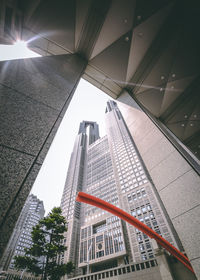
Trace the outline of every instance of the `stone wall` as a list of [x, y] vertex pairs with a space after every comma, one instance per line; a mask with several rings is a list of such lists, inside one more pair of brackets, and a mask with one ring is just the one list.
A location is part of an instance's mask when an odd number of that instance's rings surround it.
[[144, 162], [153, 181], [156, 189], [160, 197], [178, 235], [189, 258], [197, 276], [200, 278], [200, 225], [199, 221], [200, 213], [200, 193], [199, 189], [200, 185], [200, 177], [190, 165], [159, 129], [150, 119], [138, 106], [132, 98], [127, 93], [123, 93], [118, 100], [120, 109], [126, 122], [132, 136], [136, 144]]
[[0, 69], [1, 73], [0, 80], [0, 151], [1, 155], [0, 168], [0, 258], [8, 241], [24, 203], [29, 193], [47, 152], [64, 114], [69, 104], [81, 76], [84, 70], [86, 62], [77, 55], [59, 55], [61, 56], [46, 57], [0, 62]]

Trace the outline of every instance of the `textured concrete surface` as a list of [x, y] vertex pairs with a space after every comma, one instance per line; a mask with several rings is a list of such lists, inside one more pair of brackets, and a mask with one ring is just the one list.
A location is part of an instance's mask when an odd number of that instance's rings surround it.
[[[158, 141], [155, 141], [156, 137], [147, 145], [147, 146], [151, 145], [148, 149], [143, 155], [144, 158], [145, 156], [146, 165], [148, 169], [152, 169], [165, 159], [168, 155], [172, 153], [175, 149], [172, 145], [167, 145], [168, 140], [167, 139], [162, 137], [161, 140], [159, 137]], [[154, 143], [152, 146], [152, 141]], [[159, 150], [159, 153], [156, 152]]]
[[0, 121], [0, 144], [32, 155], [37, 155], [41, 148], [56, 120], [59, 112], [43, 104], [12, 89], [8, 89], [7, 87], [0, 87], [0, 94], [1, 101], [0, 110], [1, 114]]
[[199, 227], [200, 207], [200, 206], [197, 206], [173, 219], [173, 222], [178, 232], [181, 239], [186, 250], [187, 255], [189, 256], [190, 260], [196, 259], [196, 261], [199, 257], [200, 232]]
[[184, 158], [180, 155], [178, 151], [173, 151], [172, 153], [168, 153], [165, 158], [161, 161], [152, 169], [151, 170], [151, 175], [154, 182], [158, 190], [161, 190], [165, 188], [184, 174], [191, 169], [190, 165], [186, 162]]
[[163, 201], [165, 205], [171, 198], [172, 193], [175, 198], [172, 202], [171, 200], [171, 206], [168, 212], [170, 215], [170, 217], [175, 218], [184, 213], [198, 206], [199, 206], [200, 199], [199, 182], [199, 176], [196, 174], [191, 170], [188, 171], [178, 178], [167, 187], [161, 190], [160, 194], [162, 201]]
[[50, 148], [50, 146], [53, 140], [58, 128], [59, 128], [60, 122], [61, 124], [62, 119], [60, 116], [56, 121], [53, 128], [50, 133], [47, 140], [46, 140], [45, 144], [40, 151], [40, 152], [37, 158], [37, 162], [41, 164], [42, 164], [43, 160], [44, 160], [49, 148]]
[[150, 175], [153, 180], [156, 189], [160, 197], [176, 231], [192, 264], [198, 279], [200, 279], [200, 245], [200, 225], [199, 221], [200, 213], [200, 205], [199, 207], [200, 195], [199, 189], [200, 183], [200, 177], [176, 149], [161, 132], [151, 120], [142, 111], [130, 96], [124, 92], [117, 101], [120, 101], [119, 107], [123, 115], [131, 134], [146, 165]]
[[36, 58], [29, 59], [0, 62], [0, 69], [1, 73], [0, 80], [0, 147], [1, 151], [0, 176], [0, 209], [1, 213], [0, 224], [0, 257], [11, 234], [16, 221], [35, 179], [65, 112], [70, 102], [77, 85], [85, 67], [85, 61], [76, 55], [61, 55]]
[[[0, 170], [1, 178], [1, 182], [0, 195], [1, 201], [0, 214], [1, 212], [0, 218], [0, 222], [2, 222], [4, 216], [12, 203], [12, 198], [16, 196], [21, 184], [23, 184], [23, 178], [25, 177], [34, 161], [34, 157], [18, 151], [1, 146], [0, 147], [1, 161], [0, 165], [1, 171]], [[16, 166], [17, 168], [17, 172], [15, 172], [16, 170]]]

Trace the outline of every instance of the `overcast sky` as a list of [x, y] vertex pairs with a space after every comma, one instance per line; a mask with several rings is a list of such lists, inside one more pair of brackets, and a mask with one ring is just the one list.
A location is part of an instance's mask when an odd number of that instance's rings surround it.
[[62, 194], [71, 153], [73, 148], [75, 138], [78, 132], [80, 122], [84, 120], [91, 121], [96, 121], [99, 125], [101, 137], [105, 135], [105, 129], [104, 120], [106, 104], [109, 98], [109, 97], [100, 90], [93, 86], [82, 78], [74, 95], [65, 115], [59, 128], [52, 144], [43, 164], [38, 176], [34, 184], [31, 192], [36, 195], [40, 199], [44, 201], [44, 203], [46, 214], [55, 206], [59, 206], [60, 204]]

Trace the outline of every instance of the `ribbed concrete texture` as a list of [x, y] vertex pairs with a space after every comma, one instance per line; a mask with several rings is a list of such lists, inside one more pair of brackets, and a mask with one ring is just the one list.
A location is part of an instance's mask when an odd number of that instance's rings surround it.
[[30, 59], [1, 62], [0, 67], [1, 76], [0, 77], [0, 151], [1, 155], [0, 172], [0, 257], [2, 253], [15, 225], [16, 221], [21, 210], [28, 195], [46, 154], [64, 114], [68, 106], [85, 67], [85, 61], [75, 55], [59, 55], [61, 56], [34, 58]]
[[133, 138], [139, 150], [161, 199], [177, 232], [187, 254], [196, 273], [198, 279], [200, 279], [200, 245], [200, 225], [199, 221], [200, 213], [200, 194], [199, 190], [200, 182], [200, 177], [158, 128], [138, 106], [127, 93], [123, 93], [118, 100], [123, 103], [119, 103], [119, 107], [124, 117]]

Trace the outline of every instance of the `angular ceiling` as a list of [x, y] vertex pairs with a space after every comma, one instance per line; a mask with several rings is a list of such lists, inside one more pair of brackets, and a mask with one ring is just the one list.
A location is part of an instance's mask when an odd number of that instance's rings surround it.
[[91, 83], [98, 87], [111, 96], [117, 99], [123, 90], [127, 90], [130, 95], [147, 109], [151, 114], [161, 121], [200, 158], [200, 106], [199, 87], [200, 57], [199, 53], [200, 45], [199, 27], [200, 23], [200, 5], [198, 1], [153, 0], [149, 1], [141, 0], [128, 0], [124, 1], [118, 0], [67, 0], [49, 1], [41, 0], [34, 1], [28, 0], [19, 0], [18, 3], [24, 15], [23, 30], [22, 37], [27, 40], [31, 40], [30, 44], [32, 48], [43, 55], [56, 55], [66, 53], [78, 53], [89, 61], [83, 77]]

